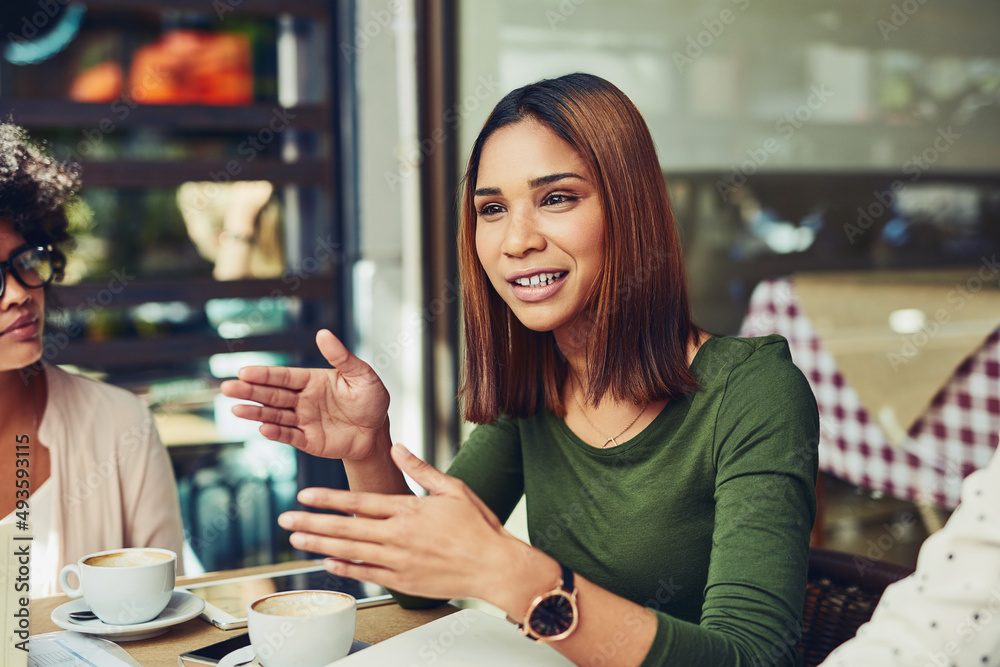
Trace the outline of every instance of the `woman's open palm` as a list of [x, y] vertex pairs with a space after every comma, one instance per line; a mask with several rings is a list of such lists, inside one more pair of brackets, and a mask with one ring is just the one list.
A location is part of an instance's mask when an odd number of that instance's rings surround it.
[[234, 415], [249, 420], [262, 422], [260, 433], [267, 438], [289, 444], [307, 453], [323, 457], [356, 460], [368, 457], [381, 430], [387, 428], [389, 395], [381, 380], [370, 366], [350, 353], [339, 339], [326, 329], [317, 332], [316, 341], [320, 351], [333, 368], [318, 369], [252, 366], [241, 369], [237, 380], [222, 382], [221, 391], [229, 397], [253, 401], [259, 405], [238, 405], [233, 408]]

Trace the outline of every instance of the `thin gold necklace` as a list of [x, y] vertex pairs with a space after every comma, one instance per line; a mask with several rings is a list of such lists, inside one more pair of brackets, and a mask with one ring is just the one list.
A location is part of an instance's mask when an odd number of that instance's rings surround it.
[[601, 437], [605, 439], [602, 448], [606, 448], [610, 442], [614, 446], [618, 446], [616, 439], [625, 433], [638, 419], [645, 411], [649, 403], [644, 404], [634, 418], [630, 421], [628, 425], [617, 434], [613, 436], [608, 436], [599, 429], [590, 419], [587, 415], [580, 401], [574, 388], [572, 391], [575, 402], [582, 415], [587, 422]]

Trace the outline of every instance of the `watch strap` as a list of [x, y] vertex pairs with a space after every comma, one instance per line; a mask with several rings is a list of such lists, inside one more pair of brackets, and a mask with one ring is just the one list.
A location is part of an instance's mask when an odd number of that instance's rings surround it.
[[560, 562], [562, 580], [561, 587], [568, 593], [574, 593], [574, 575], [573, 571]]

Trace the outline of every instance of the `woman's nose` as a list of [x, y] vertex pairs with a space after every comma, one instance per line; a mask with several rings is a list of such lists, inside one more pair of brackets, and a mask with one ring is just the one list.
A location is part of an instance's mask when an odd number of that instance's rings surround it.
[[2, 278], [3, 282], [3, 292], [0, 296], [0, 308], [6, 309], [13, 306], [25, 303], [31, 297], [30, 290], [22, 285], [11, 275], [10, 270], [5, 268]]
[[509, 215], [508, 223], [501, 250], [504, 254], [515, 257], [520, 257], [530, 252], [544, 249], [546, 241], [544, 235], [540, 232], [536, 218], [532, 212], [526, 211], [512, 210]]

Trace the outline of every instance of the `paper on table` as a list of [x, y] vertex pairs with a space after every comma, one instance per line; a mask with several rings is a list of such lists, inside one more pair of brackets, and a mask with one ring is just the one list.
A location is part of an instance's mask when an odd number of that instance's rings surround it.
[[327, 667], [383, 667], [387, 665], [434, 665], [438, 667], [466, 667], [471, 664], [480, 667], [508, 667], [512, 665], [531, 665], [535, 667], [572, 667], [573, 663], [545, 643], [534, 642], [520, 634], [513, 625], [495, 616], [473, 609], [465, 609], [400, 634], [335, 662]]
[[64, 631], [31, 636], [29, 641], [28, 660], [28, 667], [142, 667], [115, 643], [100, 638]]

